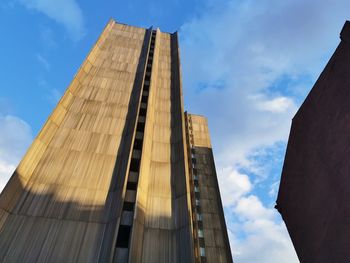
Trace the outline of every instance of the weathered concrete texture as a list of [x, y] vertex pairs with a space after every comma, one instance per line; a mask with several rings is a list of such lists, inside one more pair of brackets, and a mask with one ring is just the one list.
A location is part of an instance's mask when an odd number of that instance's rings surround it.
[[282, 175], [277, 202], [277, 206], [286, 224], [298, 256], [301, 262], [338, 262], [349, 262], [350, 258], [350, 23], [347, 21], [341, 33], [341, 42], [310, 93], [293, 119]]
[[89, 54], [60, 101], [31, 146], [0, 196], [0, 222], [0, 262], [106, 262], [110, 256], [115, 225], [118, 219], [123, 185], [130, 148], [130, 140], [133, 130], [143, 74], [147, 45], [145, 29], [121, 25], [110, 21]]
[[157, 30], [155, 41], [155, 46], [151, 77], [148, 103], [141, 162], [134, 223], [131, 245], [130, 262], [193, 262], [193, 247], [190, 196], [187, 162], [182, 100], [180, 76], [180, 66], [177, 34], [163, 33]]
[[[0, 262], [128, 262], [194, 262], [190, 197], [180, 73], [180, 66], [177, 34], [162, 33], [158, 30], [146, 29], [124, 25], [111, 20], [79, 70], [69, 87], [21, 162], [0, 197]], [[132, 160], [138, 160], [137, 171], [131, 171]], [[130, 231], [128, 236], [120, 234], [121, 225]], [[153, 32], [155, 45], [150, 45]], [[144, 85], [148, 86], [149, 91], [145, 91]], [[144, 130], [139, 130], [143, 123]], [[137, 142], [141, 144], [132, 148]], [[149, 59], [151, 52], [153, 60]]]
[[216, 262], [221, 263], [232, 262], [232, 258], [225, 220], [224, 215], [216, 172], [213, 154], [210, 139], [207, 119], [203, 116], [191, 114], [186, 114], [188, 146], [190, 146], [191, 160], [191, 168], [190, 173], [193, 184], [192, 209], [196, 216], [194, 218], [194, 233], [196, 249], [195, 255], [198, 262]]
[[[94, 46], [60, 101], [19, 165], [0, 197], [0, 262], [126, 262], [158, 262], [183, 263], [196, 261], [193, 222], [192, 203], [193, 187], [190, 176], [191, 160], [188, 156], [188, 144], [186, 136], [182, 92], [178, 38], [177, 33], [164, 33], [157, 29], [145, 29], [117, 23], [111, 20]], [[206, 239], [206, 262], [229, 262], [231, 257], [216, 176], [206, 120], [201, 117], [194, 117], [194, 140], [197, 147], [206, 147], [198, 152], [198, 164], [202, 162], [200, 186], [202, 193], [204, 235]]]

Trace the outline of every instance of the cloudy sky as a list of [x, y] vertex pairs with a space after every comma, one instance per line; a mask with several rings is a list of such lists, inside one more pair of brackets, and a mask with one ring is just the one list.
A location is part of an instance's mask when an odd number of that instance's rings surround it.
[[208, 117], [233, 256], [236, 263], [259, 262], [265, 263], [298, 262], [295, 252], [280, 216], [273, 208], [276, 198], [291, 119], [321, 72], [339, 42], [339, 33], [346, 19], [350, 19], [350, 1], [281, 0], [214, 0], [173, 0], [169, 1], [153, 0], [105, 1], [49, 0], [2, 0], [0, 4], [0, 80], [0, 191], [55, 105], [110, 17], [120, 22], [143, 27], [156, 26], [167, 32], [180, 31], [180, 38], [185, 104], [186, 109], [194, 113], [203, 114]]

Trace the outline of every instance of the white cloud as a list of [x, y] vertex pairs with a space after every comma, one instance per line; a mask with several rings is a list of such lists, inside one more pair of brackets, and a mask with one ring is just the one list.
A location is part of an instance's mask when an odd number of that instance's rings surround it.
[[84, 36], [85, 32], [84, 20], [83, 16], [82, 11], [78, 4], [75, 0], [61, 0], [57, 1], [55, 0], [17, 0], [29, 9], [33, 9], [46, 15], [50, 18], [61, 24], [63, 24], [68, 31], [72, 39], [78, 40]]
[[250, 196], [241, 198], [235, 207], [235, 212], [242, 217], [248, 220], [265, 219], [272, 219], [274, 215], [274, 212], [265, 208], [258, 198], [257, 196], [251, 195]]
[[[258, 262], [267, 263], [277, 263], [281, 262], [288, 263], [296, 263], [298, 260], [285, 226], [283, 222], [274, 208], [265, 206], [261, 201], [258, 196], [251, 194], [253, 186], [248, 176], [230, 168], [225, 168], [221, 173], [220, 188], [223, 199], [223, 203], [226, 208], [226, 218], [231, 248], [235, 262], [242, 263]], [[277, 181], [270, 186], [276, 191]], [[269, 194], [276, 194], [270, 192]]]
[[220, 182], [220, 191], [222, 198], [223, 206], [227, 206], [235, 204], [239, 199], [242, 196], [252, 190], [252, 185], [247, 175], [241, 173], [234, 169], [230, 167], [226, 167], [218, 172], [222, 175]]
[[37, 54], [36, 57], [39, 63], [48, 71], [50, 70], [50, 64], [44, 56], [40, 54]]
[[9, 164], [5, 162], [2, 160], [0, 160], [0, 194], [3, 189], [8, 181], [11, 175], [12, 175], [16, 168], [17, 167], [12, 164]]
[[230, 235], [231, 245], [235, 261], [240, 263], [261, 262], [278, 263], [282, 262], [287, 263], [291, 263], [298, 262], [296, 254], [288, 236], [287, 230], [282, 222], [276, 219], [276, 214], [273, 209], [269, 209], [263, 206], [258, 197], [252, 195], [242, 198], [238, 203], [236, 207], [233, 208], [236, 214], [240, 215], [240, 223], [234, 226], [239, 226], [239, 229], [245, 237], [243, 240], [236, 237], [240, 234], [231, 231]]
[[293, 247], [289, 239], [288, 234], [283, 223], [276, 223], [271, 220], [266, 220], [261, 219], [254, 221], [248, 221], [242, 226], [250, 231], [245, 239], [232, 242], [232, 249], [235, 262], [244, 263], [258, 262], [279, 263], [281, 262], [286, 263], [294, 263], [299, 262]]
[[292, 108], [293, 110], [295, 107], [293, 100], [291, 98], [283, 97], [277, 97], [270, 100], [260, 101], [257, 104], [257, 108], [263, 111], [267, 111], [273, 113], [283, 113], [287, 111]]
[[270, 185], [269, 196], [274, 199], [277, 199], [277, 195], [279, 187], [280, 182], [279, 180], [275, 182]]
[[[185, 100], [191, 102], [186, 105], [189, 111], [205, 114], [209, 119], [209, 123], [218, 162], [222, 162], [222, 165], [231, 164], [233, 160], [242, 160], [253, 149], [272, 144], [277, 141], [287, 139], [291, 120], [297, 109], [295, 102], [300, 100], [291, 94], [284, 94], [285, 90], [275, 87], [282, 78], [292, 79], [294, 83], [289, 89], [293, 91], [305, 86], [303, 81], [295, 81], [306, 75], [314, 81], [339, 41], [339, 32], [349, 13], [350, 5], [349, 1], [321, 1], [279, 1], [275, 0], [265, 1], [250, 1], [220, 1], [200, 16], [183, 25], [180, 31]], [[312, 88], [308, 81], [307, 88]]]
[[[271, 203], [276, 194], [278, 185], [276, 176], [271, 171], [248, 157], [253, 155], [256, 160], [265, 153], [260, 151], [287, 139], [292, 118], [304, 97], [320, 73], [339, 42], [339, 33], [346, 19], [350, 17], [350, 2], [345, 0], [331, 1], [272, 0], [264, 1], [253, 0], [243, 1], [215, 1], [207, 0], [209, 7], [198, 16], [184, 24], [180, 30], [184, 91], [186, 107], [190, 112], [203, 114], [208, 117], [222, 197], [228, 213], [228, 223], [235, 263], [252, 262], [266, 263], [279, 262], [298, 262], [288, 234], [283, 223], [274, 209], [265, 207], [261, 200]], [[275, 161], [271, 155], [271, 159], [264, 159], [267, 167], [272, 167]], [[251, 174], [269, 173], [258, 180]], [[259, 185], [265, 184], [266, 193], [259, 192]]]
[[9, 115], [3, 116], [0, 115], [0, 193], [12, 174], [19, 162], [25, 152], [29, 146], [32, 140], [32, 134], [30, 126], [25, 122], [19, 118], [14, 116]]

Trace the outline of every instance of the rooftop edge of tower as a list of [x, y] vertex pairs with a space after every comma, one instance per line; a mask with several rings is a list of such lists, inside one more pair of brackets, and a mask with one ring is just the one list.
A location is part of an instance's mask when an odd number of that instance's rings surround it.
[[189, 118], [191, 125], [192, 123], [192, 127], [191, 129], [193, 133], [193, 146], [197, 147], [201, 147], [212, 148], [209, 131], [208, 119], [205, 116], [191, 113], [185, 112]]
[[[137, 26], [132, 25], [124, 23], [119, 22], [113, 18], [110, 18], [108, 24], [110, 24], [117, 23], [117, 24], [129, 26], [129, 27], [140, 28], [148, 29], [153, 28], [153, 26], [151, 26], [148, 28]], [[169, 32], [161, 31], [159, 27], [155, 27], [154, 26], [154, 30], [158, 30], [157, 29], [162, 33], [173, 35], [179, 34], [178, 33], [178, 31], [174, 31], [173, 33]]]
[[195, 114], [188, 112], [186, 112], [188, 115], [202, 118], [207, 120], [207, 117], [203, 115], [199, 114]]

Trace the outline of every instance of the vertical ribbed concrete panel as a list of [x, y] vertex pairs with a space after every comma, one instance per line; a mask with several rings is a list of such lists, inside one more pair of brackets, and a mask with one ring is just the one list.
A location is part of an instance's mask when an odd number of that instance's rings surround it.
[[157, 29], [152, 71], [144, 141], [136, 208], [134, 230], [132, 237], [132, 252], [130, 256], [132, 262], [193, 262], [193, 248], [190, 205], [190, 190], [187, 183], [188, 179], [186, 149], [183, 114], [179, 60], [177, 34], [162, 33]]
[[107, 26], [76, 75], [69, 87], [21, 162], [0, 197], [0, 262], [98, 262], [105, 262], [110, 256], [115, 226], [119, 216], [121, 195], [134, 127], [135, 118], [144, 68], [145, 58], [147, 51], [147, 41], [145, 29], [118, 24], [111, 21]]

